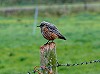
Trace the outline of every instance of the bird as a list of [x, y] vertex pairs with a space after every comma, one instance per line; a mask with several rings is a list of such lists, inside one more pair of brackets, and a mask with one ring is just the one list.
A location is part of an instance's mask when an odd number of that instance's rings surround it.
[[41, 22], [39, 26], [36, 27], [40, 27], [41, 31], [42, 34], [44, 38], [48, 40], [46, 44], [50, 42], [48, 41], [52, 41], [52, 43], [55, 39], [59, 38], [57, 39], [61, 39], [66, 40], [66, 39], [60, 32], [57, 28], [58, 27], [54, 26], [54, 24], [44, 21], [42, 22]]

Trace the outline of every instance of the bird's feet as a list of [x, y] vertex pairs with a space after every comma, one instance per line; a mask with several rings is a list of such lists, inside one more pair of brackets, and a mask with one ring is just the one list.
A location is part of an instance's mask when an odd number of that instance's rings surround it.
[[48, 44], [52, 42], [53, 44], [53, 40], [50, 42], [50, 40], [49, 40], [43, 45], [47, 45]]
[[49, 39], [48, 41], [43, 45], [47, 45], [49, 43]]

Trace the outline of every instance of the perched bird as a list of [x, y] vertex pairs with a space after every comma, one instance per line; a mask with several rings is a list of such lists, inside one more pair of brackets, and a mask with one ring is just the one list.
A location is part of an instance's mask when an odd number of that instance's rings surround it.
[[41, 32], [44, 38], [45, 38], [49, 41], [47, 43], [50, 41], [54, 42], [52, 41], [57, 38], [61, 39], [66, 40], [66, 39], [58, 30], [54, 25], [48, 22], [42, 21], [44, 22], [41, 22], [40, 26], [36, 26], [41, 28]]

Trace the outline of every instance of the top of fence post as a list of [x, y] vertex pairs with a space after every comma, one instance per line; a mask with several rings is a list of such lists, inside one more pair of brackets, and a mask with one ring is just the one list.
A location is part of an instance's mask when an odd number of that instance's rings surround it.
[[50, 43], [44, 45], [40, 47], [40, 56], [41, 60], [40, 58], [41, 62], [40, 60], [41, 68], [43, 68], [42, 73], [40, 74], [57, 74], [57, 63], [56, 50], [56, 44], [54, 42], [50, 42]]

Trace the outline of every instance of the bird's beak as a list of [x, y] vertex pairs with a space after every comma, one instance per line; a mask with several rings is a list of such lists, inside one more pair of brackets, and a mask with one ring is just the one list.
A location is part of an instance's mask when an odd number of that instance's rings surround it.
[[39, 27], [41, 26], [36, 26]]

